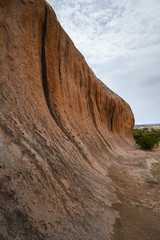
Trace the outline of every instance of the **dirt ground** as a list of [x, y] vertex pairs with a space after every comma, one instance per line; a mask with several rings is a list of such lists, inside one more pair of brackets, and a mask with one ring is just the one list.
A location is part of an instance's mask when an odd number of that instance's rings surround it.
[[[119, 203], [114, 206], [119, 213], [119, 217], [116, 221], [112, 238], [114, 240], [160, 240], [160, 179], [160, 147], [158, 147], [153, 150], [144, 152], [144, 156], [138, 159], [138, 157], [124, 167], [124, 159], [119, 159], [122, 164], [118, 164], [110, 169], [110, 175], [113, 181], [116, 192], [119, 198]], [[151, 164], [147, 165], [148, 173], [146, 173], [146, 163], [148, 160]], [[135, 167], [137, 172], [133, 172], [132, 167]], [[155, 159], [158, 162], [153, 163]]]
[[157, 160], [157, 163], [152, 164], [151, 174], [153, 175], [158, 182], [160, 182], [160, 145], [157, 147], [152, 151], [148, 152], [149, 156]]

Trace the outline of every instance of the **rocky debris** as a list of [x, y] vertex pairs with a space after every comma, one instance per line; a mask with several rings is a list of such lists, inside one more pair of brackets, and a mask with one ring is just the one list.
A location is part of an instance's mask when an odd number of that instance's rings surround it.
[[111, 238], [115, 221], [119, 215], [118, 208], [114, 207], [119, 200], [118, 193], [114, 180], [114, 176], [110, 172], [110, 168], [123, 158], [134, 158], [135, 153], [131, 154], [135, 147], [132, 135], [134, 120], [132, 112], [128, 104], [103, 84], [94, 74], [87, 64], [84, 58], [76, 48], [71, 40], [61, 27], [52, 8], [43, 0], [0, 0], [0, 46], [1, 50], [0, 59], [0, 161], [0, 239], [24, 239], [89, 240], [107, 240]]

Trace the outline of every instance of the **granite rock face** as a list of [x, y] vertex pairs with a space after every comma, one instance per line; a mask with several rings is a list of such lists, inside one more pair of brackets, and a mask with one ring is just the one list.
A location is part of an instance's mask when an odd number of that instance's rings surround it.
[[84, 58], [60, 25], [52, 8], [43, 0], [0, 0], [0, 7], [0, 146], [0, 239], [25, 239], [88, 240], [106, 240], [110, 239], [114, 223], [118, 213], [113, 206], [118, 200], [108, 171], [113, 161], [121, 155], [125, 154], [126, 150], [132, 148], [133, 142], [132, 131], [134, 123], [134, 118], [129, 105], [101, 82], [94, 74], [87, 64]]

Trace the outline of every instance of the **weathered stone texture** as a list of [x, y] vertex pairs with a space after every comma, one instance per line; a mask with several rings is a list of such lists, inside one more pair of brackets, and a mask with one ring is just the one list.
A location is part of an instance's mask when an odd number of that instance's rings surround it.
[[51, 7], [43, 0], [0, 0], [0, 143], [1, 147], [0, 178], [0, 239], [24, 239], [89, 240], [105, 240], [109, 239], [117, 213], [112, 206], [117, 200], [112, 181], [108, 175], [108, 168], [113, 160], [124, 153], [133, 143], [132, 131], [134, 122], [133, 114], [128, 104], [104, 85], [94, 74], [79, 51], [75, 47], [71, 40], [61, 27]]

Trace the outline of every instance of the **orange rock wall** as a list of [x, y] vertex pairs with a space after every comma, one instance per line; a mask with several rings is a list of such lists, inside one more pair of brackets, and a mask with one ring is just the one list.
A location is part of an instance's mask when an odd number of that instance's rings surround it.
[[0, 203], [1, 219], [0, 239], [54, 239], [58, 240], [93, 239], [109, 240], [117, 213], [112, 206], [116, 201], [116, 196], [112, 182], [108, 174], [108, 169], [112, 161], [131, 147], [133, 143], [132, 132], [134, 117], [128, 104], [110, 90], [96, 77], [59, 23], [51, 7], [43, 0], [1, 0], [0, 5], [0, 46], [1, 50], [0, 61], [0, 134], [1, 153], [4, 157], [0, 159], [0, 190], [1, 196]]
[[133, 141], [132, 132], [133, 131], [134, 119], [132, 112], [128, 104], [108, 88], [98, 79], [96, 77], [85, 61], [84, 57], [81, 54], [75, 47], [73, 43], [61, 27], [52, 11], [49, 7], [46, 7], [45, 22], [45, 42], [44, 40], [46, 73], [45, 72], [46, 79], [43, 81], [46, 86], [46, 99], [52, 116], [60, 128], [69, 136], [71, 132], [75, 136], [79, 135], [84, 138], [85, 144], [89, 145], [94, 136], [107, 145], [107, 148], [114, 149], [114, 141], [119, 143], [123, 140], [124, 142]]

